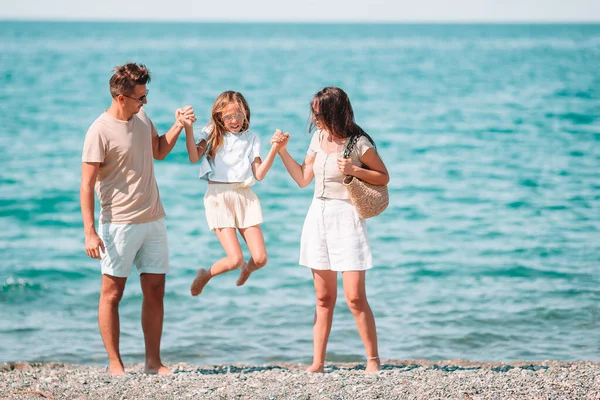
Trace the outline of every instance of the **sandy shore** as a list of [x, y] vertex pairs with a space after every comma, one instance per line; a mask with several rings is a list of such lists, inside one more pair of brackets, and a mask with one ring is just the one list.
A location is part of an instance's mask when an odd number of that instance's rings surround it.
[[600, 362], [570, 362], [546, 361], [542, 362], [486, 363], [452, 360], [436, 362], [415, 360], [405, 361], [385, 360], [378, 374], [365, 375], [363, 364], [327, 364], [325, 374], [310, 374], [302, 371], [307, 366], [296, 364], [259, 365], [229, 365], [201, 366], [186, 364], [167, 364], [175, 373], [170, 376], [151, 376], [142, 373], [142, 365], [128, 365], [126, 377], [111, 378], [104, 367], [71, 365], [58, 363], [0, 363], [0, 399], [202, 399], [449, 399], [600, 399]]

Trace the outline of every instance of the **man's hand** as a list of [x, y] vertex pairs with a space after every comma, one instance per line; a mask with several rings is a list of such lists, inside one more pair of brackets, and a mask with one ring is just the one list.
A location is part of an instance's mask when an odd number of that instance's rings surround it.
[[94, 258], [101, 259], [100, 248], [103, 254], [105, 252], [105, 247], [103, 242], [97, 234], [96, 231], [85, 236], [85, 251], [89, 257]]
[[188, 128], [192, 126], [192, 124], [196, 122], [196, 120], [193, 108], [190, 106], [185, 106], [185, 107], [177, 109], [175, 113], [176, 121], [180, 123], [183, 127]]

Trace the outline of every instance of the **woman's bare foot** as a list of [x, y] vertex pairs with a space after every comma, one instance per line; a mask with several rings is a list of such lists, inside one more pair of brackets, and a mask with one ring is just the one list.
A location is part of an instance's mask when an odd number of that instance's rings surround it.
[[379, 357], [369, 357], [367, 361], [366, 370], [365, 368], [365, 373], [375, 373], [379, 371], [380, 369], [380, 362]]
[[202, 268], [198, 272], [196, 277], [191, 285], [190, 290], [192, 296], [197, 296], [201, 293], [203, 289], [210, 279], [210, 275], [208, 271]]
[[316, 373], [322, 373], [324, 369], [324, 364], [322, 363], [316, 363], [318, 364], [313, 363], [312, 365], [305, 370], [305, 372]]
[[110, 365], [109, 368], [109, 372], [111, 376], [122, 376], [126, 375], [124, 368], [122, 364], [116, 364], [114, 365]]
[[251, 274], [252, 272], [248, 267], [248, 266], [247, 262], [240, 267], [240, 274], [236, 282], [237, 287], [238, 286], [242, 286], [247, 280]]
[[167, 375], [171, 375], [174, 373], [162, 364], [157, 368], [155, 367], [151, 367], [147, 365], [146, 365], [144, 369], [144, 373], [149, 374]]

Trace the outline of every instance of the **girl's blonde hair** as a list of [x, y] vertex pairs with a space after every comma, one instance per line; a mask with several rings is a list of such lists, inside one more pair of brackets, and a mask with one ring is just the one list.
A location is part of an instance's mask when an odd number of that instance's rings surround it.
[[237, 103], [241, 111], [244, 115], [244, 120], [242, 124], [241, 132], [244, 132], [248, 130], [250, 125], [250, 110], [247, 101], [241, 93], [233, 91], [225, 91], [218, 96], [213, 105], [211, 113], [211, 124], [213, 128], [211, 133], [208, 138], [207, 142], [208, 150], [207, 159], [213, 159], [219, 147], [223, 145], [223, 135], [227, 132], [222, 118], [222, 114], [226, 107], [233, 102]]

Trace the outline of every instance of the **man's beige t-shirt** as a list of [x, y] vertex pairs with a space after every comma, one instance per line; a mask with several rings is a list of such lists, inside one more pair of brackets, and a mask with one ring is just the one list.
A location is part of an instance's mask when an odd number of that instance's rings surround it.
[[95, 187], [101, 206], [100, 223], [121, 223], [134, 224], [145, 223], [157, 220], [166, 215], [160, 200], [158, 188], [155, 178], [152, 145], [152, 137], [158, 135], [157, 130], [142, 108], [139, 113], [135, 115], [128, 121], [121, 121], [111, 116], [106, 112], [96, 119], [87, 132], [84, 143], [82, 158], [82, 162], [100, 162], [100, 169]]

